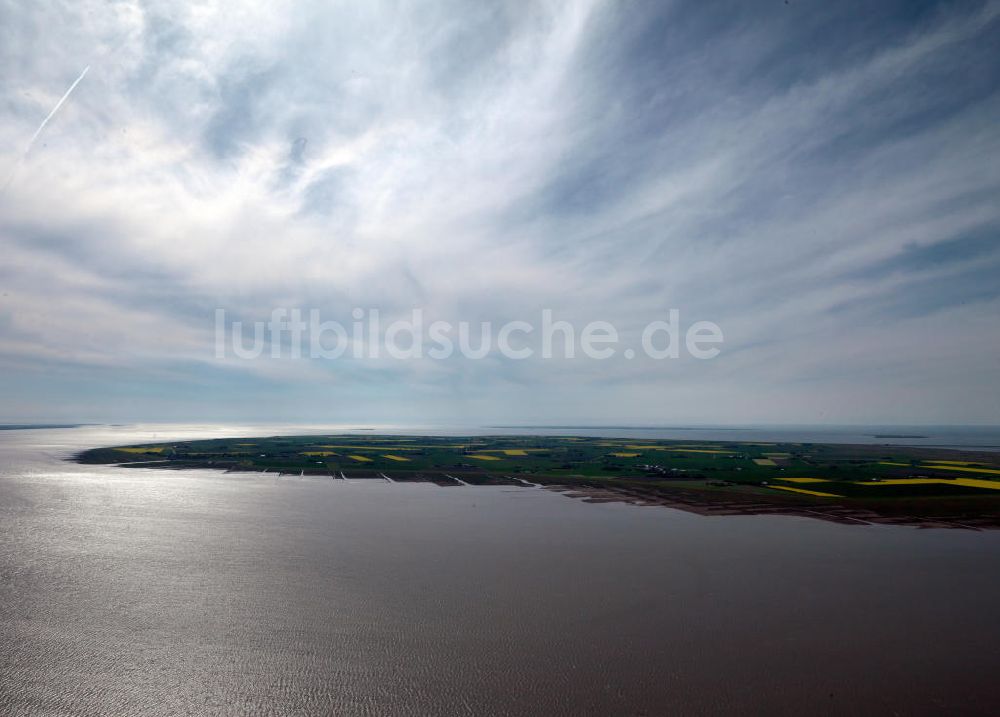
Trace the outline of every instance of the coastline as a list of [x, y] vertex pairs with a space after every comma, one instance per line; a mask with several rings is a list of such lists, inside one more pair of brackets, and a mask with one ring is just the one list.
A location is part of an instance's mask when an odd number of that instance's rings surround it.
[[[705, 516], [783, 514], [851, 524], [888, 524], [967, 529], [1000, 529], [1000, 462], [992, 451], [869, 444], [738, 442], [695, 443], [672, 440], [581, 436], [501, 435], [449, 436], [435, 435], [354, 433], [211, 439], [88, 449], [71, 456], [75, 462], [161, 470], [212, 469], [235, 473], [269, 473], [276, 478], [319, 477], [335, 481], [372, 479], [390, 483], [428, 483], [443, 487], [494, 486], [549, 489], [588, 502], [618, 502], [641, 506], [668, 507]], [[806, 473], [820, 477], [785, 477]]]

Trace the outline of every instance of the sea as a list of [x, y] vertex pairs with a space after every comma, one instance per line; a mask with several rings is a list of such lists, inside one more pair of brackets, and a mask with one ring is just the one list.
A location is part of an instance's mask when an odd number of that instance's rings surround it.
[[659, 506], [592, 503], [539, 487], [457, 486], [192, 470], [157, 470], [76, 464], [68, 458], [95, 446], [227, 436], [360, 432], [449, 435], [528, 433], [731, 440], [903, 444], [998, 450], [1000, 430], [929, 427], [747, 427], [509, 426], [453, 427], [146, 424], [27, 428], [0, 430], [0, 714], [5, 715], [994, 715], [1000, 707], [1000, 532], [839, 523], [785, 515], [703, 516]]

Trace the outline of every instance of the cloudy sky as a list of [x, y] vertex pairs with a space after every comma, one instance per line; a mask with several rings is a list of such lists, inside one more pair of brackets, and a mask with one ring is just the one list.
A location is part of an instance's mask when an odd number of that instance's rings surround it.
[[[209, 420], [413, 423], [1000, 423], [1000, 4], [783, 0], [760, 2], [356, 2], [192, 3], [4, 0], [0, 19], [0, 420]], [[313, 360], [215, 358], [214, 311], [242, 321], [266, 320], [274, 307], [312, 309], [347, 324], [353, 308], [378, 308], [388, 320], [420, 307], [432, 320], [537, 321], [543, 307], [572, 322], [611, 321], [626, 345], [635, 345], [642, 326], [678, 308], [683, 322], [714, 320], [726, 335], [722, 353], [714, 360], [588, 359]], [[88, 72], [33, 140], [33, 135], [85, 68]]]

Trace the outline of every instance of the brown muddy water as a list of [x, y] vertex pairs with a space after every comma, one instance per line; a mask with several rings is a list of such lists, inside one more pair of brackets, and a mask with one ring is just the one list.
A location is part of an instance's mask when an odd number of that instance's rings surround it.
[[[997, 714], [1000, 701], [1000, 533], [837, 524], [788, 516], [704, 517], [661, 507], [587, 503], [542, 489], [409, 484], [76, 465], [63, 459], [85, 447], [151, 440], [149, 428], [84, 428], [0, 432], [0, 715], [335, 715]], [[173, 427], [157, 438], [250, 434], [246, 430]]]

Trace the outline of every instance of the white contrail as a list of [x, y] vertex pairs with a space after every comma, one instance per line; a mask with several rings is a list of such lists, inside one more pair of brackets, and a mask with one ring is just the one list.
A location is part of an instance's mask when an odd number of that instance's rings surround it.
[[91, 67], [88, 65], [71, 85], [52, 110], [43, 120], [29, 141], [28, 145], [24, 153], [25, 155], [29, 152], [37, 138], [47, 124], [58, 111], [65, 102], [76, 87], [83, 79]]
[[55, 115], [90, 69], [89, 64], [70, 86], [51, 111], [42, 121], [30, 139], [24, 151], [10, 173], [1, 191], [5, 190], [12, 180], [17, 171], [28, 155], [37, 139], [48, 123]]

